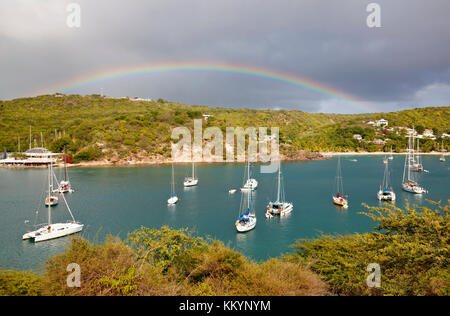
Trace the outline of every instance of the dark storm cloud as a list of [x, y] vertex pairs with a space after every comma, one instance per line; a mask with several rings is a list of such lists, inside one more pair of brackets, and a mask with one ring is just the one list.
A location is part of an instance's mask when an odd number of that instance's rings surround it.
[[[450, 105], [450, 20], [448, 16], [450, 4], [447, 0], [424, 1], [420, 0], [376, 1], [381, 7], [382, 28], [373, 29], [366, 27], [366, 5], [372, 1], [357, 0], [326, 1], [270, 0], [215, 0], [115, 1], [3, 0], [0, 5], [0, 98], [5, 99], [28, 95], [36, 91], [55, 92], [46, 90], [81, 75], [131, 65], [172, 61], [215, 61], [263, 67], [304, 77], [329, 85], [355, 96], [381, 111], [414, 106]], [[293, 108], [308, 111], [348, 112], [359, 111], [343, 102], [293, 86], [254, 77], [206, 73], [165, 73], [110, 80], [78, 88], [71, 93], [98, 93], [102, 87], [108, 95], [119, 96], [161, 97], [185, 103], [224, 106], [243, 106], [261, 108]], [[82, 25], [80, 29], [69, 29], [65, 24], [66, 14], [65, 7], [68, 2], [79, 2], [82, 10]]]

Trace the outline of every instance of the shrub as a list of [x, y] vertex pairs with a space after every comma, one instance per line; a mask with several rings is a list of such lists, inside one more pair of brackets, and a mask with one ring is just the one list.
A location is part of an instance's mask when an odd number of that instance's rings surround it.
[[[289, 261], [310, 264], [312, 271], [320, 275], [330, 286], [333, 292], [343, 295], [449, 295], [450, 284], [449, 280], [450, 246], [450, 235], [449, 204], [442, 206], [438, 203], [429, 201], [436, 208], [433, 210], [427, 207], [410, 207], [408, 203], [403, 211], [392, 204], [386, 204], [382, 207], [367, 207], [367, 212], [362, 213], [379, 223], [376, 228], [377, 232], [344, 236], [326, 236], [313, 240], [300, 240], [294, 245], [295, 253], [286, 257]], [[366, 269], [369, 263], [378, 263], [382, 271], [382, 286], [377, 289], [370, 290], [366, 284], [367, 273]]]
[[101, 150], [98, 146], [94, 145], [84, 149], [79, 152], [75, 155], [74, 160], [75, 162], [84, 161], [91, 161], [99, 159], [102, 155], [102, 151]]

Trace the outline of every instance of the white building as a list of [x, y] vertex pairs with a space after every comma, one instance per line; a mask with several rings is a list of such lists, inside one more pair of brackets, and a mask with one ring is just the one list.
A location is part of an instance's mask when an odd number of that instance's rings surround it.
[[206, 114], [202, 114], [203, 118], [204, 116], [205, 121], [207, 121], [209, 117], [214, 116], [212, 115]]
[[26, 151], [23, 155], [27, 157], [26, 159], [16, 159], [13, 155], [9, 155], [8, 159], [3, 159], [0, 161], [0, 165], [17, 166], [38, 166], [47, 165], [51, 162], [55, 164], [57, 161], [58, 156], [63, 155], [59, 153], [53, 153], [49, 151], [49, 150], [45, 148], [37, 147], [38, 148], [33, 148]]
[[382, 118], [383, 119], [381, 119], [376, 122], [376, 126], [379, 127], [386, 126], [388, 125], [388, 121]]
[[433, 131], [432, 129], [425, 129], [423, 133], [423, 136], [426, 137], [432, 137], [434, 136]]
[[363, 139], [361, 135], [359, 134], [355, 134], [354, 133], [353, 138], [359, 140], [357, 141], [362, 141]]

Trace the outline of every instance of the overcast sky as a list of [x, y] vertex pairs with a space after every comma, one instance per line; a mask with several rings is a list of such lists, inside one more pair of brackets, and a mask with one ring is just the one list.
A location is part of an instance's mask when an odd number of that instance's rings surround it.
[[[376, 1], [352, 0], [102, 0], [0, 0], [0, 100], [54, 92], [56, 88], [73, 79], [113, 69], [163, 62], [204, 62], [237, 64], [300, 76], [328, 86], [359, 99], [367, 108], [355, 106], [344, 100], [277, 81], [244, 75], [204, 72], [172, 72], [134, 75], [84, 85], [64, 92], [86, 94], [103, 92], [110, 96], [163, 98], [188, 104], [235, 107], [298, 109], [309, 112], [329, 112], [348, 113], [367, 112], [369, 108], [378, 111], [391, 111], [407, 108], [450, 105], [450, 0], [380, 0]], [[73, 1], [81, 6], [81, 28], [69, 28], [66, 23], [67, 15], [66, 6]], [[366, 6], [375, 1], [381, 6], [381, 28], [368, 28]]]

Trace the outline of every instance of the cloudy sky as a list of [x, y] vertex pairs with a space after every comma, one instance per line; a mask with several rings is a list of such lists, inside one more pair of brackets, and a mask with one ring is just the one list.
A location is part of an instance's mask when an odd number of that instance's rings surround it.
[[[61, 92], [87, 94], [104, 92], [107, 96], [119, 96], [163, 98], [184, 103], [216, 106], [285, 109], [295, 109], [311, 112], [355, 113], [373, 111], [387, 111], [426, 106], [450, 106], [450, 1], [446, 0], [338, 0], [73, 0], [0, 0], [0, 99], [4, 100], [47, 93]], [[205, 71], [166, 71], [115, 77], [74, 86], [78, 78], [95, 79], [96, 75], [120, 69], [129, 69], [140, 65], [194, 63], [227, 64], [242, 68], [261, 69], [270, 74], [282, 74], [290, 78], [304, 78], [323, 91], [315, 91], [283, 81], [246, 74]], [[379, 3], [381, 10], [381, 28], [368, 28], [366, 21], [368, 14], [365, 7], [372, 2]], [[79, 3], [81, 10], [81, 27], [72, 29], [67, 26], [67, 4]]]

